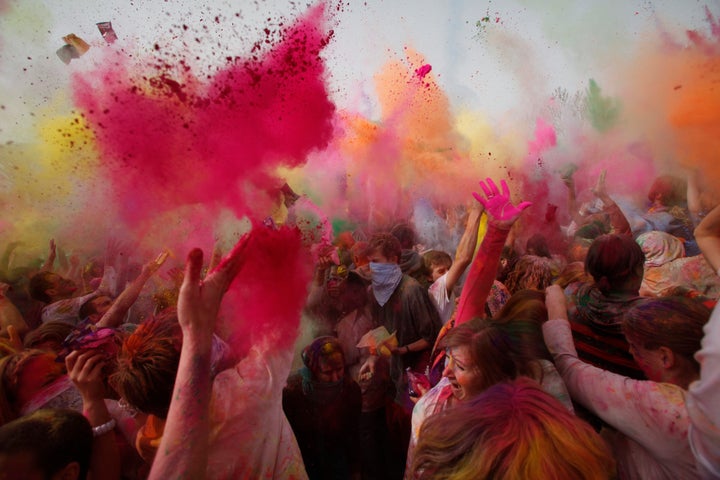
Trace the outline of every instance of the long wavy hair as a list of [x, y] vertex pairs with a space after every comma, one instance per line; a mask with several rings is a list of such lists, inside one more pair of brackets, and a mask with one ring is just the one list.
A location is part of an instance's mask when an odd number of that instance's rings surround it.
[[[546, 347], [542, 332], [542, 324], [548, 320], [548, 313], [545, 303], [545, 293], [537, 290], [524, 289], [516, 292], [510, 297], [505, 305], [491, 321], [497, 325], [510, 336], [515, 347], [515, 355], [519, 358], [517, 364], [524, 365], [535, 363], [542, 359], [552, 361], [552, 357]], [[542, 366], [536, 365], [535, 374], [531, 376], [540, 382], [542, 378]]]
[[524, 255], [518, 259], [514, 268], [507, 277], [505, 284], [511, 294], [524, 289], [532, 289], [540, 291], [544, 291], [547, 287], [551, 285], [556, 274], [554, 265], [551, 259], [544, 257], [533, 255]]
[[460, 480], [490, 479], [499, 480], [533, 479], [562, 480], [568, 479], [587, 480], [605, 480], [615, 477], [615, 462], [604, 440], [587, 424], [576, 417], [555, 399], [543, 391], [535, 381], [521, 377], [514, 381], [499, 383], [473, 399], [429, 417], [421, 427], [418, 444], [411, 468], [412, 478], [439, 480], [447, 479]]

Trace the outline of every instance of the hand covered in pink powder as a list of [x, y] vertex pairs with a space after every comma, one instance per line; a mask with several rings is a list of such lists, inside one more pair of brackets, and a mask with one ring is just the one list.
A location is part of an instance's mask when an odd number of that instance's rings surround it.
[[201, 279], [201, 274], [203, 263], [203, 252], [199, 248], [194, 249], [188, 254], [185, 273], [179, 293], [178, 304], [178, 319], [184, 335], [199, 335], [207, 340], [211, 338], [223, 296], [236, 276], [242, 268], [245, 258], [244, 253], [252, 234], [245, 234], [237, 243], [230, 252], [213, 271], [209, 273], [205, 279]]
[[504, 228], [510, 228], [519, 217], [524, 210], [533, 204], [530, 202], [522, 202], [517, 205], [513, 205], [510, 196], [510, 192], [507, 184], [505, 180], [501, 181], [502, 193], [490, 178], [486, 178], [485, 182], [481, 181], [479, 183], [484, 193], [484, 197], [476, 192], [472, 192], [474, 197], [483, 206], [489, 217], [490, 223], [497, 227]]

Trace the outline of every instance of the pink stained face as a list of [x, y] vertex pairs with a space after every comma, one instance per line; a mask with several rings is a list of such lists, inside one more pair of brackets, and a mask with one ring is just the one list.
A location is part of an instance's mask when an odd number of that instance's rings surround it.
[[459, 346], [446, 349], [446, 366], [443, 372], [443, 376], [449, 379], [452, 388], [452, 392], [455, 398], [461, 401], [469, 399], [482, 392], [480, 385], [481, 373], [474, 365], [470, 353], [469, 347], [465, 346]]

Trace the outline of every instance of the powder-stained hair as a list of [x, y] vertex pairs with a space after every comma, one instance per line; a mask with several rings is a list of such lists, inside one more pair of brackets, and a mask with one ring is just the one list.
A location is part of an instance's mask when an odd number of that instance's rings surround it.
[[374, 252], [379, 250], [382, 255], [388, 259], [396, 257], [398, 262], [400, 261], [402, 250], [400, 242], [396, 237], [388, 233], [377, 233], [371, 237], [368, 243], [368, 246], [366, 251], [368, 256]]
[[565, 289], [569, 284], [577, 282], [592, 282], [592, 277], [587, 274], [583, 262], [579, 261], [575, 261], [567, 264], [556, 279], [554, 283]]
[[344, 354], [342, 346], [337, 338], [332, 336], [322, 336], [317, 338], [302, 350], [301, 357], [303, 363], [313, 375], [317, 375], [320, 369], [320, 359], [330, 357], [339, 353], [344, 359]]
[[446, 266], [448, 269], [452, 264], [453, 260], [451, 256], [446, 252], [438, 250], [430, 250], [423, 253], [422, 255], [424, 266], [427, 272], [432, 272], [432, 269], [436, 266]]
[[141, 412], [152, 414], [163, 419], [167, 417], [178, 367], [182, 340], [182, 333], [176, 318], [152, 318], [143, 323], [130, 335], [124, 341], [117, 360], [117, 370], [110, 378], [110, 384], [128, 403]]
[[35, 393], [31, 388], [46, 386], [57, 380], [66, 373], [64, 364], [55, 362], [55, 354], [33, 349], [27, 349], [0, 359], [0, 426], [20, 416], [23, 401]]
[[529, 238], [526, 243], [526, 252], [530, 253], [531, 249], [534, 253], [531, 254], [542, 257], [551, 258], [552, 256], [549, 249], [545, 236], [539, 233], [535, 233]]
[[700, 372], [700, 366], [693, 356], [700, 349], [703, 336], [703, 328], [709, 319], [711, 311], [699, 301], [683, 297], [658, 297], [640, 301], [635, 304], [626, 312], [622, 326], [623, 331], [626, 337], [642, 345], [644, 349], [655, 350], [663, 346], [669, 348], [673, 353], [682, 357], [691, 362], [696, 372]]
[[35, 348], [41, 344], [49, 341], [57, 343], [59, 346], [64, 341], [73, 330], [74, 326], [66, 322], [58, 321], [51, 321], [42, 324], [37, 328], [29, 332], [23, 339], [23, 346], [26, 348]]
[[89, 470], [93, 439], [92, 427], [82, 414], [73, 410], [59, 409], [42, 409], [0, 427], [0, 454], [9, 456], [29, 453], [32, 458], [33, 466], [42, 471], [45, 478], [50, 478], [72, 462], [77, 462], [79, 466], [79, 479], [86, 479]]
[[645, 258], [641, 248], [630, 235], [610, 234], [600, 236], [594, 240], [589, 249], [585, 261], [585, 271], [592, 276], [597, 287], [605, 294], [620, 286], [633, 277], [642, 278]]
[[553, 262], [549, 258], [532, 255], [523, 255], [517, 262], [512, 270], [507, 277], [505, 284], [511, 294], [523, 289], [533, 289], [543, 291], [552, 284], [555, 275]]
[[406, 249], [412, 249], [416, 242], [416, 234], [414, 228], [410, 224], [404, 223], [399, 223], [392, 227], [390, 233], [400, 242], [401, 248]]
[[652, 202], [655, 201], [657, 195], [660, 195], [662, 205], [667, 206], [675, 206], [685, 204], [687, 197], [687, 182], [678, 177], [670, 175], [662, 175], [655, 179], [648, 192], [648, 200]]
[[458, 480], [491, 479], [496, 480], [545, 479], [604, 480], [615, 477], [615, 463], [610, 451], [600, 436], [586, 423], [571, 413], [555, 399], [543, 391], [535, 381], [521, 377], [514, 381], [499, 383], [478, 396], [453, 408], [444, 410], [428, 418], [422, 425], [411, 469], [414, 478], [439, 480], [448, 479]]
[[548, 314], [545, 302], [545, 293], [538, 290], [524, 289], [516, 292], [510, 297], [497, 316], [498, 319], [532, 321], [541, 324], [548, 320]]
[[502, 330], [509, 334], [516, 346], [516, 354], [521, 358], [525, 358], [521, 362], [530, 362], [540, 359], [552, 360], [550, 355], [545, 345], [541, 327], [548, 319], [548, 314], [545, 302], [545, 293], [535, 290], [520, 290], [511, 296], [501, 311], [491, 321], [499, 325]]
[[48, 279], [49, 277], [56, 274], [49, 271], [41, 271], [30, 278], [28, 285], [28, 292], [31, 298], [46, 304], [50, 303], [52, 299], [45, 291], [53, 287], [53, 285]]
[[531, 372], [531, 366], [517, 366], [516, 348], [509, 334], [499, 326], [483, 319], [474, 319], [449, 330], [446, 336], [440, 342], [439, 346], [444, 349], [460, 347], [467, 347], [470, 354], [471, 364], [466, 367], [478, 369], [481, 374], [476, 376], [478, 383], [476, 387], [479, 392], [497, 383], [515, 378], [521, 372]]

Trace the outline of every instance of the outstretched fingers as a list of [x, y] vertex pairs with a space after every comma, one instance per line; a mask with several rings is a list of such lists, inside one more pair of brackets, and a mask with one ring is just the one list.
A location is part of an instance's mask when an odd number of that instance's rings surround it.
[[[490, 197], [492, 196], [492, 192], [489, 186], [484, 181], [480, 181], [479, 184], [483, 192], [486, 197]], [[488, 177], [487, 181], [491, 183], [492, 182]], [[476, 194], [474, 193], [474, 195], [478, 195]]]
[[181, 287], [181, 295], [185, 292], [192, 294], [196, 294], [200, 285], [203, 260], [203, 254], [202, 250], [198, 248], [195, 248], [188, 254], [186, 262], [185, 273]]
[[475, 199], [482, 205], [483, 209], [487, 209], [486, 201], [484, 197], [476, 192], [473, 192], [472, 194]]
[[510, 198], [510, 191], [506, 181], [503, 178], [501, 181], [502, 195], [506, 197]]
[[490, 190], [490, 194], [488, 195], [486, 191], [486, 194], [489, 197], [497, 196], [500, 192], [498, 188], [492, 179], [488, 177], [487, 179], [486, 177], [486, 182]]
[[228, 254], [211, 273], [212, 279], [218, 282], [223, 291], [227, 289], [244, 265], [245, 259], [245, 252], [251, 236], [251, 231], [242, 236]]

